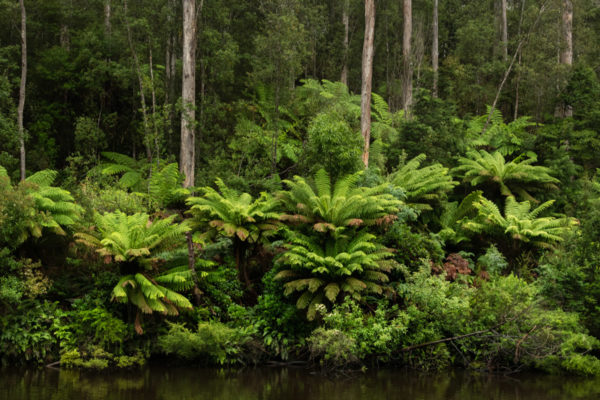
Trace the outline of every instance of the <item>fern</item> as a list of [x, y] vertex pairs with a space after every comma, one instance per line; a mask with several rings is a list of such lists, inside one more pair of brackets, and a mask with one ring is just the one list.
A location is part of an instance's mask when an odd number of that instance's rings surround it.
[[281, 217], [284, 221], [310, 223], [315, 231], [335, 231], [340, 228], [361, 226], [375, 224], [382, 218], [397, 213], [402, 203], [387, 192], [388, 186], [384, 184], [371, 188], [356, 187], [361, 173], [349, 175], [339, 179], [332, 187], [328, 174], [323, 169], [316, 173], [313, 183], [309, 183], [306, 179], [297, 176], [292, 180], [283, 181], [290, 188], [277, 194], [283, 205], [288, 212]]
[[285, 246], [287, 250], [276, 262], [279, 270], [274, 279], [284, 282], [284, 294], [288, 296], [299, 293], [296, 303], [297, 308], [307, 310], [307, 317], [310, 321], [315, 318], [318, 305], [334, 304], [346, 294], [359, 300], [365, 293], [381, 294], [387, 289], [384, 285], [389, 279], [387, 274], [395, 264], [390, 264], [391, 253], [385, 248], [374, 241], [375, 236], [362, 231], [353, 237], [345, 235], [335, 235], [322, 243], [299, 233], [291, 232], [290, 243]]
[[467, 157], [458, 158], [460, 165], [451, 171], [456, 174], [463, 177], [463, 181], [468, 182], [473, 186], [485, 184], [496, 186], [501, 194], [505, 196], [518, 196], [524, 199], [536, 202], [535, 198], [528, 191], [539, 189], [558, 189], [556, 185], [560, 181], [551, 175], [551, 171], [548, 167], [530, 165], [536, 161], [536, 157], [530, 156], [526, 158], [522, 156], [508, 163], [500, 152], [489, 153], [484, 150], [467, 152]]
[[[52, 232], [61, 235], [66, 235], [64, 228], [74, 225], [80, 218], [83, 213], [83, 208], [74, 202], [74, 199], [70, 192], [62, 188], [51, 186], [54, 182], [58, 174], [57, 171], [49, 170], [43, 170], [35, 173], [27, 178], [21, 185], [25, 185], [25, 191], [34, 201], [35, 207], [42, 216], [41, 221], [42, 227], [47, 229]], [[37, 227], [32, 227], [30, 231], [33, 237], [38, 237], [42, 234], [42, 230]]]
[[517, 202], [514, 197], [510, 196], [505, 199], [504, 215], [493, 202], [483, 197], [472, 205], [478, 210], [479, 218], [465, 224], [466, 228], [477, 233], [484, 232], [493, 232], [498, 229], [512, 240], [532, 244], [538, 247], [551, 247], [556, 243], [564, 240], [564, 235], [571, 230], [573, 225], [577, 224], [576, 220], [572, 218], [540, 217], [539, 215], [546, 210], [553, 204], [553, 200], [544, 203], [532, 210], [530, 201]]
[[[521, 146], [523, 142], [523, 138], [527, 133], [526, 129], [536, 124], [530, 121], [530, 117], [521, 117], [507, 124], [504, 121], [501, 112], [497, 109], [492, 113], [488, 124], [488, 116], [492, 107], [487, 106], [487, 111], [485, 115], [476, 117], [469, 121], [466, 135], [469, 142], [468, 150], [472, 150], [483, 147], [488, 148], [492, 148], [505, 156], [510, 155], [517, 151]], [[487, 130], [483, 130], [487, 123]]]
[[277, 210], [280, 202], [263, 192], [256, 200], [249, 193], [239, 193], [225, 185], [221, 179], [217, 179], [216, 184], [218, 191], [210, 187], [205, 187], [200, 190], [204, 193], [201, 197], [191, 197], [187, 199], [187, 204], [191, 207], [190, 212], [195, 228], [205, 230], [203, 234], [195, 236], [197, 240], [205, 242], [218, 235], [233, 239], [233, 250], [236, 261], [236, 267], [239, 273], [243, 274], [247, 286], [251, 286], [247, 275], [246, 264], [244, 258], [245, 243], [258, 243], [279, 229], [280, 225], [280, 214]]
[[[123, 276], [114, 288], [112, 297], [115, 301], [132, 303], [143, 313], [157, 312], [170, 315], [178, 315], [178, 308], [191, 308], [189, 301], [175, 291], [186, 290], [193, 286], [190, 270], [185, 267], [179, 267], [153, 277], [151, 272], [160, 260], [157, 251], [180, 244], [184, 233], [190, 229], [187, 223], [173, 224], [175, 215], [162, 219], [151, 220], [147, 214], [140, 213], [128, 215], [118, 211], [114, 213], [95, 214], [95, 229], [88, 232], [79, 232], [75, 234], [77, 242], [92, 248], [108, 262], [113, 260], [120, 266], [137, 269], [137, 272]], [[136, 330], [141, 334], [141, 325], [136, 323]]]
[[432, 210], [431, 203], [436, 202], [438, 203], [446, 198], [446, 194], [452, 190], [458, 183], [453, 180], [451, 175], [448, 174], [449, 170], [438, 163], [428, 166], [420, 168], [421, 164], [426, 158], [426, 154], [420, 154], [402, 166], [394, 173], [388, 177], [388, 181], [394, 185], [401, 188], [405, 193], [408, 205], [416, 209], [423, 210]]

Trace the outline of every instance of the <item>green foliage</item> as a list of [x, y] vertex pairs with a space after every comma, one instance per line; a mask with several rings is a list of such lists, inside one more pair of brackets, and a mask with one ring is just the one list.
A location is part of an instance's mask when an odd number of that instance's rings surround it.
[[279, 194], [283, 207], [289, 212], [281, 218], [291, 222], [299, 222], [311, 224], [314, 231], [320, 232], [335, 231], [341, 228], [367, 226], [375, 224], [382, 224], [387, 218], [394, 217], [402, 203], [387, 192], [388, 186], [384, 184], [369, 188], [357, 187], [357, 183], [360, 176], [358, 173], [340, 178], [333, 185], [326, 170], [320, 170], [315, 175], [314, 182], [310, 182], [299, 176], [294, 177], [293, 181], [287, 180], [283, 181], [290, 189]]
[[306, 338], [314, 328], [314, 324], [307, 323], [306, 319], [295, 306], [287, 302], [283, 293], [283, 287], [273, 279], [277, 272], [275, 267], [263, 276], [264, 292], [258, 299], [257, 305], [252, 310], [252, 314], [255, 328], [265, 347], [271, 354], [284, 360], [288, 360], [295, 350], [302, 350]]
[[530, 201], [518, 202], [510, 195], [505, 201], [504, 216], [494, 203], [483, 197], [472, 205], [479, 211], [480, 221], [472, 220], [465, 223], [465, 228], [475, 232], [497, 232], [516, 242], [530, 243], [540, 247], [550, 247], [555, 243], [564, 240], [564, 236], [568, 233], [577, 222], [574, 218], [539, 217], [539, 216], [555, 202], [551, 200], [546, 202], [532, 210]]
[[374, 242], [375, 236], [361, 231], [352, 237], [338, 234], [323, 243], [297, 233], [292, 233], [289, 238], [291, 243], [285, 245], [287, 250], [276, 262], [282, 268], [273, 279], [287, 281], [284, 285], [286, 297], [297, 291], [301, 294], [297, 300], [296, 305], [299, 309], [307, 309], [307, 320], [314, 320], [319, 309], [324, 309], [326, 303], [334, 304], [347, 295], [358, 300], [365, 294], [371, 293], [381, 295], [387, 290], [385, 284], [389, 279], [387, 275], [395, 266], [394, 262], [388, 260], [392, 255], [386, 248]]
[[517, 363], [527, 366], [544, 369], [552, 372], [567, 371], [571, 373], [586, 375], [598, 375], [599, 360], [587, 353], [600, 346], [598, 339], [588, 336], [582, 326], [577, 315], [559, 310], [546, 309], [539, 303], [537, 287], [511, 275], [491, 281], [483, 286], [472, 299], [472, 310], [474, 318], [485, 326], [496, 325], [498, 334], [490, 338], [473, 339], [472, 345], [476, 350], [474, 364], [494, 362], [498, 368], [508, 368]]
[[108, 176], [121, 175], [118, 182], [121, 187], [127, 189], [132, 189], [139, 192], [144, 192], [144, 186], [143, 186], [145, 174], [147, 174], [148, 164], [146, 160], [139, 161], [133, 158], [123, 154], [112, 152], [103, 152], [102, 156], [110, 161], [99, 165], [99, 168], [103, 174]]
[[7, 176], [2, 176], [0, 170], [0, 246], [15, 249], [27, 239], [31, 234], [41, 236], [41, 226], [43, 216], [36, 211], [34, 199], [27, 195], [25, 187], [20, 185], [15, 188], [11, 186]]
[[[488, 124], [488, 117], [492, 107], [488, 106], [486, 114], [481, 116], [476, 117], [468, 121], [466, 135], [468, 143], [467, 149], [490, 148], [497, 151], [504, 156], [513, 154], [521, 149], [525, 139], [528, 135], [527, 128], [537, 125], [530, 121], [531, 117], [520, 117], [508, 123], [504, 123], [503, 117], [501, 111], [497, 109], [494, 110]], [[487, 124], [487, 129], [483, 129]]]
[[118, 211], [113, 213], [96, 214], [94, 219], [96, 231], [91, 233], [80, 232], [75, 235], [79, 242], [95, 249], [98, 254], [118, 262], [127, 262], [139, 259], [146, 262], [151, 260], [151, 251], [170, 246], [177, 243], [189, 228], [186, 223], [174, 224], [175, 215], [162, 219], [151, 220], [147, 214], [141, 213], [130, 215]]
[[169, 331], [165, 334], [159, 337], [158, 343], [161, 351], [168, 355], [174, 355], [179, 358], [187, 360], [201, 360], [208, 364], [215, 364], [219, 365], [234, 364], [240, 363], [244, 358], [244, 348], [250, 339], [247, 333], [241, 330], [231, 328], [219, 322], [200, 322], [196, 331], [192, 331], [179, 324], [170, 324]]
[[394, 249], [393, 256], [395, 261], [412, 269], [418, 269], [424, 260], [430, 260], [436, 263], [441, 263], [445, 253], [438, 235], [420, 231], [406, 222], [396, 221], [380, 238], [381, 243], [389, 248]]
[[499, 252], [497, 248], [493, 245], [491, 245], [482, 256], [477, 259], [477, 263], [479, 267], [483, 268], [490, 276], [495, 277], [499, 276], [505, 271], [509, 264], [503, 254]]
[[2, 199], [0, 203], [0, 222], [6, 222], [6, 229], [11, 230], [10, 247], [16, 247], [23, 242], [30, 236], [37, 238], [42, 236], [44, 228], [51, 232], [62, 235], [66, 234], [63, 228], [72, 226], [78, 221], [84, 209], [74, 202], [74, 198], [68, 191], [58, 187], [51, 186], [57, 175], [57, 171], [47, 170], [42, 170], [30, 176], [23, 182], [12, 188], [5, 170], [0, 170], [0, 193], [2, 193]]
[[345, 121], [337, 114], [330, 112], [326, 113], [321, 113], [311, 120], [307, 130], [308, 137], [307, 144], [307, 154], [305, 162], [310, 172], [314, 172], [324, 168], [334, 179], [341, 176], [358, 171], [362, 165], [361, 158], [363, 141], [361, 135], [356, 131]]
[[[150, 220], [147, 214], [140, 213], [129, 216], [118, 211], [114, 213], [96, 214], [95, 221], [97, 231], [89, 233], [80, 232], [76, 234], [77, 241], [94, 249], [109, 262], [114, 259], [125, 273], [113, 289], [113, 300], [125, 303], [129, 302], [137, 306], [140, 311], [149, 314], [155, 311], [166, 314], [178, 315], [178, 308], [192, 308], [191, 302], [176, 291], [188, 289], [192, 286], [191, 273], [186, 267], [175, 268], [153, 277], [149, 273], [152, 269], [152, 263], [159, 261], [152, 253], [162, 248], [168, 248], [180, 242], [184, 233], [190, 230], [186, 223], [174, 224], [175, 215], [162, 219]], [[140, 321], [136, 321], [136, 330], [141, 333]]]
[[148, 183], [148, 193], [150, 201], [156, 203], [159, 209], [163, 209], [182, 205], [187, 197], [190, 193], [188, 189], [180, 187], [184, 179], [183, 175], [179, 171], [178, 163], [171, 163], [163, 166], [160, 169], [152, 167], [152, 171]]
[[96, 347], [105, 350], [119, 351], [123, 343], [129, 336], [127, 325], [119, 319], [114, 317], [109, 311], [102, 307], [98, 306], [90, 309], [84, 308], [77, 309], [68, 314], [69, 322], [58, 329], [56, 334], [60, 339], [60, 345], [63, 350], [67, 351], [78, 348], [89, 349]]
[[135, 367], [142, 367], [146, 362], [146, 357], [139, 352], [132, 356], [123, 355], [117, 356], [111, 353], [105, 351], [99, 347], [92, 347], [90, 351], [86, 351], [82, 352], [76, 349], [69, 350], [62, 353], [60, 360], [61, 367], [69, 369], [80, 369], [95, 370], [99, 371], [114, 367], [121, 369], [127, 369]]
[[154, 163], [150, 164], [145, 160], [138, 161], [133, 158], [123, 154], [110, 152], [104, 152], [101, 154], [112, 162], [101, 164], [93, 170], [99, 169], [103, 175], [109, 176], [120, 175], [118, 183], [121, 187], [147, 199], [147, 203], [159, 209], [180, 206], [185, 200], [190, 193], [188, 189], [182, 188], [183, 176], [179, 171], [177, 163], [161, 163], [161, 160], [157, 160], [156, 166]]
[[441, 229], [438, 233], [441, 240], [457, 244], [469, 240], [469, 231], [465, 229], [465, 223], [477, 216], [479, 210], [473, 205], [482, 198], [482, 191], [473, 191], [463, 198], [460, 203], [456, 201], [445, 204], [444, 210], [439, 220]]
[[421, 163], [426, 159], [426, 154], [420, 154], [403, 165], [396, 171], [389, 176], [388, 180], [394, 185], [403, 189], [406, 196], [407, 205], [418, 210], [432, 210], [430, 203], [435, 202], [439, 202], [445, 199], [447, 193], [451, 191], [458, 183], [452, 180], [452, 176], [448, 174], [449, 169], [444, 167], [438, 163], [420, 168]]
[[33, 198], [37, 210], [44, 215], [42, 226], [55, 233], [63, 235], [65, 234], [63, 227], [69, 227], [75, 224], [79, 219], [83, 211], [82, 207], [74, 202], [74, 199], [70, 192], [58, 187], [51, 186], [57, 175], [57, 171], [47, 170], [42, 170], [26, 178], [25, 182], [33, 185], [30, 189], [25, 191]]
[[0, 357], [3, 364], [12, 363], [16, 364], [33, 363], [44, 363], [56, 357], [58, 353], [58, 338], [55, 334], [64, 324], [65, 313], [58, 308], [56, 303], [42, 302], [21, 302], [15, 313], [0, 317]]
[[277, 222], [279, 218], [277, 211], [278, 201], [263, 192], [258, 199], [253, 199], [249, 193], [239, 193], [227, 187], [219, 178], [216, 183], [221, 193], [210, 187], [206, 187], [202, 189], [204, 193], [202, 197], [191, 197], [186, 201], [191, 207], [190, 211], [196, 224], [203, 227], [207, 226], [211, 229], [207, 232], [209, 236], [217, 233], [224, 236], [236, 239], [243, 242], [257, 242], [264, 236], [279, 228]]
[[398, 310], [397, 306], [387, 307], [385, 302], [378, 303], [375, 311], [371, 314], [365, 313], [357, 303], [352, 300], [348, 299], [341, 304], [335, 306], [331, 312], [324, 315], [323, 320], [323, 326], [314, 330], [308, 339], [309, 349], [312, 358], [319, 360], [323, 367], [340, 369], [359, 362], [368, 360], [382, 362], [389, 361], [394, 352], [398, 349], [407, 330], [409, 322], [407, 314]]
[[530, 165], [538, 160], [536, 156], [530, 156], [524, 160], [522, 155], [508, 163], [500, 152], [489, 153], [484, 150], [467, 152], [467, 157], [459, 158], [460, 165], [453, 169], [453, 173], [463, 176], [463, 180], [472, 186], [487, 185], [494, 187], [504, 196], [512, 196], [517, 195], [526, 200], [536, 201], [528, 191], [538, 188], [557, 189], [556, 185], [559, 181], [551, 175], [552, 171], [548, 167]]

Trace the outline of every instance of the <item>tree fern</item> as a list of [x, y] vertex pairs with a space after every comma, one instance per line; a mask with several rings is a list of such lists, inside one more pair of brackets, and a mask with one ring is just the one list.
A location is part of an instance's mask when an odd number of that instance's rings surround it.
[[[530, 121], [530, 117], [520, 117], [515, 120], [505, 124], [500, 110], [495, 109], [491, 116], [489, 123], [487, 121], [491, 107], [488, 105], [486, 114], [469, 120], [466, 135], [469, 142], [468, 149], [475, 149], [484, 147], [496, 150], [505, 156], [512, 154], [520, 148], [524, 137], [527, 133], [526, 129], [536, 124]], [[483, 130], [487, 122], [487, 129]]]
[[532, 156], [526, 158], [522, 156], [508, 162], [500, 152], [489, 153], [484, 150], [467, 152], [467, 157], [458, 158], [460, 165], [451, 171], [456, 174], [463, 177], [463, 181], [468, 182], [473, 186], [484, 184], [496, 186], [501, 194], [505, 196], [512, 196], [517, 195], [523, 199], [536, 201], [528, 191], [538, 189], [557, 189], [556, 183], [560, 181], [551, 175], [551, 171], [548, 167], [530, 165], [537, 160]]
[[[185, 267], [175, 268], [158, 275], [154, 272], [158, 263], [157, 253], [160, 249], [169, 248], [182, 243], [184, 233], [189, 230], [188, 223], [173, 224], [175, 215], [162, 219], [151, 220], [147, 214], [140, 213], [128, 215], [118, 211], [114, 213], [96, 214], [94, 219], [95, 223], [94, 229], [87, 232], [79, 232], [75, 235], [78, 242], [94, 249], [107, 263], [113, 261], [121, 268], [121, 272], [127, 271], [113, 289], [113, 300], [132, 303], [143, 313], [157, 312], [176, 316], [179, 308], [192, 308], [191, 303], [183, 296], [175, 292], [188, 289], [192, 286], [191, 271]], [[141, 334], [141, 326], [136, 318], [136, 330]]]
[[407, 202], [410, 207], [422, 210], [430, 210], [432, 202], [439, 202], [445, 199], [447, 193], [451, 191], [458, 183], [454, 181], [449, 173], [449, 170], [438, 163], [428, 166], [420, 168], [421, 163], [426, 159], [426, 154], [420, 154], [402, 166], [395, 172], [388, 177], [388, 181], [394, 185], [400, 187], [405, 193]]
[[[65, 235], [64, 228], [74, 225], [79, 219], [83, 211], [82, 207], [74, 203], [74, 199], [70, 192], [62, 188], [51, 186], [58, 174], [55, 170], [43, 170], [35, 173], [28, 177], [24, 182], [18, 185], [24, 185], [26, 193], [34, 200], [35, 207], [42, 216], [41, 220], [41, 226], [56, 234]], [[36, 237], [41, 235], [41, 230], [36, 227], [32, 227], [31, 232], [32, 236]]]
[[475, 191], [470, 193], [460, 202], [445, 203], [444, 210], [439, 219], [441, 229], [438, 233], [441, 239], [457, 244], [469, 239], [469, 232], [465, 230], [464, 225], [466, 222], [471, 220], [477, 215], [478, 211], [473, 204], [482, 198], [482, 191]]
[[387, 289], [384, 285], [388, 280], [388, 274], [394, 264], [386, 260], [393, 255], [388, 250], [374, 241], [376, 236], [363, 232], [352, 237], [345, 235], [335, 235], [322, 242], [292, 231], [290, 235], [290, 243], [286, 244], [287, 251], [277, 260], [277, 265], [280, 269], [274, 279], [284, 281], [284, 293], [287, 297], [297, 292], [296, 306], [300, 309], [307, 309], [307, 317], [310, 321], [315, 318], [318, 305], [334, 304], [347, 295], [357, 299], [368, 293], [381, 294]]
[[179, 204], [184, 202], [187, 197], [190, 193], [188, 189], [182, 188], [181, 185], [184, 179], [183, 175], [179, 172], [179, 168], [177, 163], [172, 163], [164, 165], [161, 169], [153, 167], [153, 171], [149, 179], [148, 186], [148, 192], [150, 199], [158, 205], [162, 209]]
[[563, 240], [566, 233], [578, 222], [572, 218], [539, 217], [539, 215], [553, 204], [553, 200], [544, 203], [532, 210], [530, 201], [517, 202], [514, 197], [510, 196], [505, 199], [504, 215], [493, 202], [483, 197], [473, 204], [478, 211], [480, 218], [465, 224], [466, 228], [476, 232], [492, 232], [499, 229], [503, 235], [508, 236], [511, 240], [529, 243], [539, 247], [551, 247], [555, 243]]
[[387, 192], [388, 186], [384, 184], [370, 188], [356, 187], [361, 172], [338, 179], [333, 188], [329, 176], [324, 170], [319, 170], [315, 176], [313, 182], [309, 182], [304, 178], [297, 176], [292, 180], [283, 181], [289, 189], [279, 193], [279, 197], [288, 213], [282, 217], [285, 221], [310, 223], [315, 231], [334, 231], [339, 228], [350, 227], [355, 227], [377, 223], [383, 217], [396, 214], [402, 203]]
[[137, 160], [126, 155], [114, 152], [101, 152], [102, 156], [109, 161], [99, 164], [99, 168], [102, 174], [111, 176], [120, 175], [118, 182], [120, 186], [126, 189], [132, 189], [141, 192], [145, 192], [144, 182], [151, 167], [146, 160]]
[[192, 216], [192, 220], [196, 228], [204, 232], [195, 236], [197, 240], [206, 241], [217, 235], [221, 235], [232, 239], [234, 256], [236, 260], [236, 267], [243, 276], [247, 286], [251, 286], [246, 268], [245, 257], [246, 243], [258, 243], [265, 237], [276, 231], [280, 225], [279, 201], [264, 193], [255, 199], [249, 193], [240, 193], [226, 186], [221, 179], [217, 179], [216, 184], [219, 191], [209, 187], [201, 188], [202, 196], [187, 198], [187, 204], [191, 207], [190, 212]]

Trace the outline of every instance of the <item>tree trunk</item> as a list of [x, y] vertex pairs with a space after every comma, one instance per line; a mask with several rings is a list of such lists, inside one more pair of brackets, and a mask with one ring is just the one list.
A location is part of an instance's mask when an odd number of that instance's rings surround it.
[[180, 170], [185, 176], [184, 187], [190, 187], [194, 185], [195, 181], [195, 101], [196, 39], [196, 0], [183, 0], [183, 50], [182, 105], [181, 128]]
[[26, 28], [26, 11], [24, 3], [24, 0], [20, 0], [19, 2], [21, 10], [21, 45], [22, 49], [21, 60], [21, 76], [19, 92], [18, 111], [18, 124], [20, 148], [20, 177], [23, 182], [26, 176], [26, 171], [25, 134], [24, 130], [23, 119], [25, 100], [25, 95], [27, 72], [27, 51]]
[[104, 9], [104, 18], [105, 30], [107, 34], [111, 34], [111, 0], [105, 0]]
[[[573, 7], [572, 0], [563, 0], [562, 19], [562, 43], [560, 55], [560, 63], [568, 68], [570, 68], [573, 64], [573, 34], [572, 30], [573, 16]], [[570, 117], [574, 114], [571, 105], [562, 104], [562, 108], [560, 113], [562, 117]]]
[[501, 0], [501, 33], [502, 49], [503, 59], [506, 63], [508, 60], [508, 36], [507, 13], [507, 0]]
[[405, 115], [405, 118], [409, 119], [412, 105], [412, 59], [411, 61], [412, 54], [411, 50], [412, 28], [412, 0], [404, 0], [403, 7], [403, 19], [404, 23], [403, 40], [403, 62], [404, 66], [403, 71], [404, 71], [403, 88], [403, 107]]
[[[518, 57], [518, 63], [515, 92], [514, 120], [518, 119], [519, 101], [519, 95], [521, 72], [522, 49], [520, 49]], [[525, 9], [526, 0], [521, 0], [521, 11], [519, 23], [518, 28], [518, 37], [520, 37], [522, 29]]]
[[434, 98], [438, 98], [438, 83], [439, 55], [439, 48], [438, 17], [438, 0], [433, 0], [433, 19], [432, 26], [433, 30], [432, 47], [432, 58], [433, 80], [432, 94]]
[[153, 57], [151, 44], [149, 42], [149, 66], [151, 90], [152, 112], [152, 117], [154, 142], [156, 158], [156, 163], [157, 167], [160, 167], [160, 155], [159, 136], [157, 120], [157, 113], [156, 94], [154, 77], [153, 68]]
[[374, 51], [375, 9], [375, 5], [374, 0], [365, 0], [365, 30], [362, 59], [362, 78], [361, 101], [361, 131], [364, 141], [364, 147], [362, 156], [362, 160], [366, 169], [368, 166], [369, 156], [371, 121], [371, 102], [372, 80], [372, 75]]
[[341, 75], [341, 81], [344, 85], [348, 86], [348, 61], [349, 39], [349, 0], [344, 0], [344, 6], [343, 11], [342, 20], [344, 27], [343, 57], [343, 63]]
[[140, 100], [143, 118], [144, 134], [144, 140], [148, 162], [151, 162], [152, 158], [152, 152], [150, 142], [150, 136], [148, 119], [144, 89], [143, 77], [138, 58], [134, 46], [127, 14], [128, 7], [127, 6], [127, 1], [123, 1], [124, 15], [123, 15], [127, 33], [127, 37], [135, 68], [140, 90]]
[[508, 66], [506, 70], [503, 78], [497, 90], [495, 98], [492, 104], [487, 117], [486, 121], [482, 130], [482, 133], [485, 133], [488, 127], [495, 109], [501, 93], [504, 86], [517, 58], [521, 51], [523, 46], [529, 39], [529, 38], [539, 22], [546, 9], [544, 4], [540, 8], [535, 22], [531, 25], [529, 30], [526, 36], [520, 38], [517, 48], [514, 53], [511, 61]]

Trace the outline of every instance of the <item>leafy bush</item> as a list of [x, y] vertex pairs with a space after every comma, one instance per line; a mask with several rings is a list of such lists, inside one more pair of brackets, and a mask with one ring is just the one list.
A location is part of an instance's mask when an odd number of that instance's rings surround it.
[[31, 301], [21, 303], [15, 313], [0, 317], [0, 357], [3, 364], [10, 363], [20, 364], [27, 363], [42, 363], [56, 358], [58, 354], [59, 340], [55, 333], [65, 324], [65, 313], [59, 309], [56, 303]]
[[342, 368], [360, 361], [390, 361], [391, 356], [399, 347], [408, 328], [409, 320], [408, 315], [403, 311], [399, 311], [397, 306], [388, 307], [385, 302], [379, 302], [373, 314], [368, 314], [354, 301], [348, 299], [343, 303], [338, 305], [329, 313], [324, 314], [323, 321], [323, 326], [315, 330], [307, 340], [311, 357], [320, 361], [322, 366], [329, 368]]
[[241, 362], [244, 357], [243, 353], [244, 345], [251, 339], [245, 332], [231, 328], [219, 322], [200, 322], [196, 332], [192, 331], [179, 324], [170, 324], [169, 329], [167, 333], [159, 337], [158, 342], [161, 351], [168, 355], [172, 355], [187, 360], [201, 360], [209, 364], [216, 364], [220, 365], [229, 364], [235, 364]]

